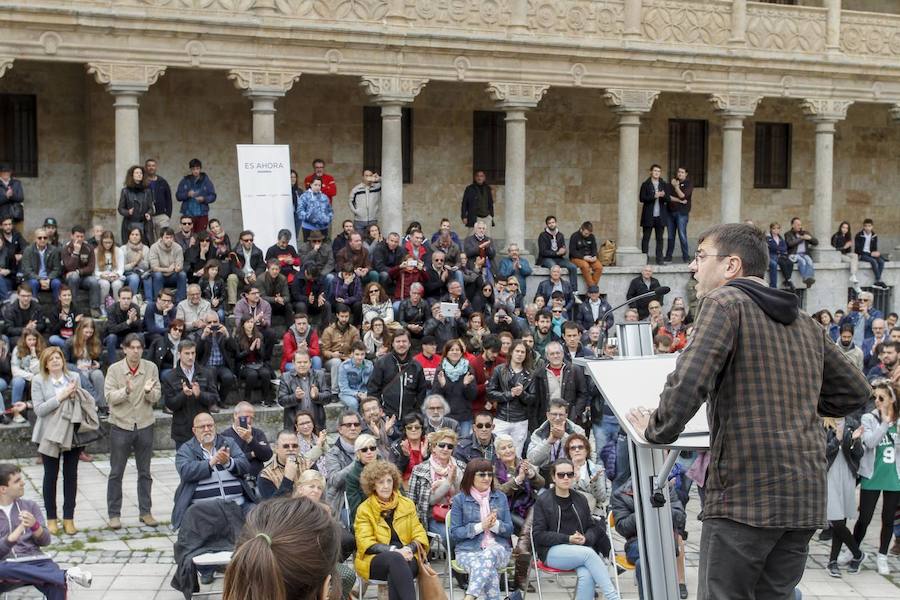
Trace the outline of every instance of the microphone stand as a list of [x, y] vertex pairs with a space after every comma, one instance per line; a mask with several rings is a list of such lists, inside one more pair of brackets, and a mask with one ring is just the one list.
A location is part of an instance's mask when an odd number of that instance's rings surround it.
[[598, 321], [602, 323], [602, 342], [601, 346], [605, 347], [608, 337], [608, 333], [606, 321], [606, 317], [615, 311], [625, 306], [644, 299], [658, 296], [657, 290], [662, 288], [657, 288], [656, 290], [649, 291], [639, 295], [605, 311]]

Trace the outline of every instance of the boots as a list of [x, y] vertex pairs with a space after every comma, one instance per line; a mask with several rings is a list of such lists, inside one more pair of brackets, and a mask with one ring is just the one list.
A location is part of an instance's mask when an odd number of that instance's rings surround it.
[[63, 519], [63, 526], [65, 533], [69, 535], [73, 535], [77, 533], [77, 530], [74, 523], [74, 519]]
[[48, 531], [54, 536], [59, 535], [59, 523], [56, 518], [50, 519], [48, 517], [46, 525]]
[[516, 554], [514, 557], [515, 563], [514, 586], [516, 590], [523, 592], [533, 592], [534, 589], [529, 582], [529, 571], [531, 564], [531, 558], [530, 554]]

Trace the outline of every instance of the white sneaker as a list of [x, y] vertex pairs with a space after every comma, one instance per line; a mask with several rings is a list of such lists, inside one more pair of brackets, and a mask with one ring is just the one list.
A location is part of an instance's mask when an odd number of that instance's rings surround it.
[[890, 574], [890, 569], [888, 565], [887, 556], [886, 554], [882, 554], [878, 553], [876, 560], [877, 572], [881, 575], [885, 576]]
[[82, 569], [76, 566], [67, 570], [66, 573], [66, 578], [67, 582], [75, 583], [82, 587], [88, 588], [91, 587], [92, 579], [92, 574], [88, 571]]
[[853, 553], [848, 549], [844, 547], [839, 554], [837, 561], [840, 566], [845, 566], [851, 561], [853, 557]]
[[849, 279], [850, 283], [858, 284], [859, 283], [858, 279], [856, 275], [851, 275], [851, 276]]

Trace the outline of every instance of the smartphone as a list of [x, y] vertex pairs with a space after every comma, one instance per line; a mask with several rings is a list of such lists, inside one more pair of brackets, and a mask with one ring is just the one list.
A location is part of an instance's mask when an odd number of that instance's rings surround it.
[[240, 427], [245, 429], [248, 428], [248, 417], [244, 416], [240, 416], [239, 419], [239, 423]]

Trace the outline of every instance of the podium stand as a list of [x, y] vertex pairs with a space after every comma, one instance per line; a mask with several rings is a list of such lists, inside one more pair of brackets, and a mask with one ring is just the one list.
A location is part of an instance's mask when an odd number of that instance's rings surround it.
[[[656, 408], [667, 377], [675, 368], [676, 354], [653, 356], [619, 357], [612, 359], [577, 359], [576, 363], [582, 365], [592, 378], [627, 434], [632, 478], [640, 555], [642, 562], [641, 573], [644, 598], [648, 600], [675, 600], [679, 598], [675, 559], [675, 543], [666, 480], [682, 450], [704, 450], [709, 448], [709, 436], [705, 405], [689, 423], [681, 437], [670, 445], [660, 446], [650, 444], [637, 433], [627, 418], [629, 411], [639, 406], [651, 409]], [[650, 328], [647, 323], [632, 323], [632, 327], [642, 325]]]

